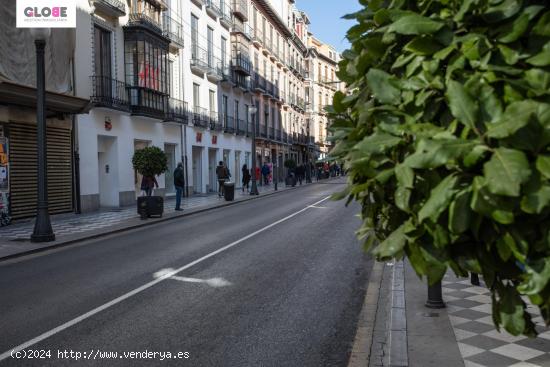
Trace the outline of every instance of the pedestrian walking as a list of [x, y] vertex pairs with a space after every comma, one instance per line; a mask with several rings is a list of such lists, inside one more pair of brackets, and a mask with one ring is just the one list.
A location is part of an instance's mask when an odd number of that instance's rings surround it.
[[178, 211], [182, 211], [181, 204], [182, 196], [184, 191], [185, 183], [183, 165], [183, 163], [179, 162], [175, 170], [173, 175], [174, 179], [174, 184], [176, 191], [176, 203], [175, 210]]
[[251, 179], [251, 175], [250, 171], [247, 166], [247, 164], [244, 164], [242, 168], [242, 189], [243, 193], [246, 187], [247, 192], [249, 189], [249, 183]]
[[302, 183], [304, 175], [304, 167], [303, 165], [299, 165], [296, 169], [296, 174], [299, 184], [302, 185]]
[[264, 179], [264, 185], [268, 185], [269, 183], [269, 175], [271, 172], [269, 166], [266, 164], [268, 163], [264, 163], [263, 167], [262, 165], [261, 173]]
[[228, 169], [225, 165], [223, 161], [220, 161], [218, 166], [216, 168], [216, 173], [218, 181], [219, 187], [218, 195], [221, 197], [223, 196], [225, 192], [224, 187], [225, 182], [231, 177], [230, 173]]
[[141, 185], [141, 190], [144, 191], [146, 196], [151, 196], [154, 188], [158, 188], [159, 186], [157, 181], [155, 177], [153, 176], [145, 176], [145, 174], [142, 178]]

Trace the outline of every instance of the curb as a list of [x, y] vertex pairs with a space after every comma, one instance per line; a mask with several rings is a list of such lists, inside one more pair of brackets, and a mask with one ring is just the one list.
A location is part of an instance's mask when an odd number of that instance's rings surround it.
[[381, 285], [384, 267], [384, 263], [379, 262], [374, 259], [368, 282], [368, 286], [364, 301], [359, 317], [356, 334], [348, 363], [348, 367], [366, 367], [369, 363], [373, 338], [373, 333], [375, 325]]
[[101, 233], [92, 234], [66, 240], [50, 245], [0, 257], [0, 263], [22, 257], [38, 253], [71, 245], [76, 243], [100, 238], [115, 234], [121, 233], [169, 221], [226, 207], [250, 201], [267, 197], [285, 192], [307, 187], [311, 185], [317, 184], [317, 182], [301, 186], [288, 188], [280, 191], [274, 191], [260, 195], [247, 198], [241, 200], [237, 200], [221, 204], [198, 209], [165, 217], [157, 218], [149, 218], [148, 221], [123, 227], [105, 231]]

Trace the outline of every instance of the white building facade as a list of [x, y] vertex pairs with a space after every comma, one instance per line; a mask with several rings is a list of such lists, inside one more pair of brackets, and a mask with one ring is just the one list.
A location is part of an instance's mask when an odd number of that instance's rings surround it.
[[76, 92], [79, 97], [90, 99], [94, 106], [89, 114], [76, 116], [76, 127], [80, 207], [85, 211], [131, 205], [140, 194], [141, 177], [133, 169], [131, 161], [135, 151], [147, 146], [158, 146], [168, 155], [169, 170], [157, 179], [159, 186], [156, 195], [170, 196], [175, 194], [172, 173], [178, 162], [184, 162], [187, 194], [205, 194], [218, 191], [215, 168], [220, 160], [226, 163], [238, 188], [241, 184], [241, 171], [244, 164], [251, 168], [251, 141], [253, 122], [249, 107], [256, 106], [257, 168], [266, 162], [272, 167], [273, 179], [284, 180], [283, 161], [293, 159], [299, 164], [312, 163], [324, 153], [320, 146], [325, 138], [326, 123], [322, 124], [320, 106], [313, 115], [314, 102], [319, 84], [313, 80], [311, 57], [319, 57], [320, 53], [311, 53], [312, 44], [308, 32], [309, 18], [288, 0], [78, 0], [75, 69]]
[[104, 207], [117, 207], [133, 204], [140, 193], [141, 178], [133, 169], [131, 161], [135, 151], [147, 146], [158, 146], [168, 155], [168, 172], [157, 179], [159, 186], [156, 195], [170, 196], [175, 194], [172, 173], [178, 162], [185, 162], [188, 194], [203, 194], [217, 190], [215, 167], [219, 161], [224, 161], [229, 168], [236, 183], [240, 185], [241, 167], [250, 160], [250, 141], [246, 105], [250, 99], [246, 92], [246, 77], [240, 87], [234, 81], [236, 72], [231, 67], [231, 28], [235, 15], [230, 4], [225, 1], [173, 0], [169, 2], [154, 0], [131, 0], [126, 3], [118, 0], [96, 0], [80, 3], [77, 22], [76, 87], [78, 95], [92, 100], [94, 107], [89, 114], [77, 116], [78, 149], [80, 160], [80, 196], [82, 211], [89, 211]]

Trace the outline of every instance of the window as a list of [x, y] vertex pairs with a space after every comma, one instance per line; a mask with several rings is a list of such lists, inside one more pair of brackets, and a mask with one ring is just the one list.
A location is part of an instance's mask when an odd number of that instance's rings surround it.
[[214, 90], [210, 90], [209, 93], [209, 108], [211, 113], [216, 111], [216, 93]]
[[193, 103], [194, 107], [200, 107], [200, 85], [195, 83], [193, 83]]
[[96, 25], [94, 28], [94, 56], [95, 72], [95, 76], [99, 76], [107, 78], [111, 78], [111, 32], [104, 29]]
[[194, 55], [197, 55], [198, 51], [194, 49], [198, 46], [198, 41], [199, 37], [198, 30], [198, 19], [195, 15], [191, 14], [191, 40], [193, 52]]
[[207, 27], [207, 49], [208, 65], [209, 67], [213, 67], [214, 62], [213, 57], [214, 59], [214, 54], [213, 33], [213, 29], [209, 27]]
[[226, 53], [227, 47], [227, 39], [222, 36], [221, 39], [221, 56], [222, 66], [224, 67], [228, 64], [227, 61], [227, 51]]
[[132, 87], [141, 87], [146, 88], [166, 94], [168, 94], [169, 89], [168, 76], [168, 52], [158, 44], [149, 39], [141, 40], [125, 40], [125, 64], [126, 82]]
[[234, 116], [236, 121], [238, 121], [239, 117], [239, 101], [237, 100], [235, 100], [234, 105]]

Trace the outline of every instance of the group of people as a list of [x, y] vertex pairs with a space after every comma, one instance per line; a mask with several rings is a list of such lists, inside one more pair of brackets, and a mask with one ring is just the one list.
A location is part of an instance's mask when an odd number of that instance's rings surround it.
[[[296, 166], [295, 168], [289, 170], [289, 175], [294, 176], [301, 186], [304, 180], [310, 181], [314, 171], [318, 180], [325, 178], [339, 176], [345, 173], [337, 163], [330, 164], [326, 162], [316, 167], [313, 163], [308, 163]], [[182, 211], [181, 204], [181, 199], [183, 195], [185, 184], [185, 177], [182, 163], [178, 163], [173, 175], [174, 184], [176, 192], [176, 200], [175, 211]], [[225, 182], [231, 178], [231, 174], [228, 168], [222, 160], [216, 168], [216, 174], [219, 186], [218, 193], [219, 197], [225, 196], [224, 188]], [[159, 187], [157, 180], [154, 176], [148, 176], [144, 175], [141, 182], [141, 189], [147, 196], [151, 196], [154, 189]], [[257, 167], [255, 171], [257, 181], [262, 176], [264, 185], [269, 185], [271, 178], [272, 170], [268, 164], [264, 163], [261, 168]], [[251, 168], [250, 170], [246, 163], [242, 168], [242, 191], [248, 190], [252, 176]]]

